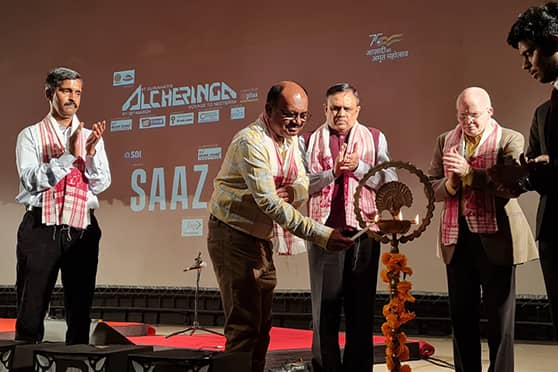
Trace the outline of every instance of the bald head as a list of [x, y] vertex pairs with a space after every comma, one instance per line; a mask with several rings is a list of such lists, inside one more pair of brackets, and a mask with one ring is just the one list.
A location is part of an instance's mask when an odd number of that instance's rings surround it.
[[300, 131], [309, 116], [308, 111], [308, 98], [306, 90], [298, 83], [291, 81], [282, 81], [273, 85], [268, 93], [265, 107], [266, 113], [270, 120], [270, 125], [272, 130], [278, 138], [282, 138], [297, 135]]
[[466, 135], [473, 137], [481, 135], [491, 119], [493, 112], [490, 97], [486, 90], [478, 87], [469, 87], [462, 91], [458, 97], [456, 103], [458, 121]]
[[470, 87], [463, 90], [458, 97], [456, 103], [458, 108], [461, 101], [471, 102], [472, 101], [478, 101], [478, 103], [491, 108], [491, 102], [490, 97], [487, 91], [482, 88], [478, 87]]
[[297, 83], [293, 81], [280, 81], [273, 85], [268, 92], [267, 97], [266, 103], [274, 106], [278, 103], [279, 99], [288, 96], [297, 96], [298, 98], [307, 97], [307, 93], [304, 87]]

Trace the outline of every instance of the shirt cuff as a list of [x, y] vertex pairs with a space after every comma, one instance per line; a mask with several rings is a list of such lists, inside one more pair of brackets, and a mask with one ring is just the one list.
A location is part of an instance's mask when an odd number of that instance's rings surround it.
[[304, 185], [298, 184], [293, 184], [292, 186], [291, 184], [294, 193], [293, 198], [293, 204], [299, 204], [305, 202], [308, 198], [308, 189], [303, 186]]
[[75, 156], [68, 152], [65, 152], [63, 155], [58, 158], [58, 160], [63, 167], [65, 168], [69, 168], [73, 166], [73, 164], [77, 159]]
[[86, 168], [92, 172], [94, 173], [97, 171], [98, 167], [98, 161], [97, 161], [95, 156], [91, 157], [90, 156], [86, 156]]
[[366, 163], [361, 160], [359, 160], [359, 163], [357, 167], [353, 172], [353, 176], [354, 174], [359, 180], [363, 178], [366, 173], [370, 170], [370, 168]]
[[462, 184], [465, 186], [471, 186], [473, 182], [473, 170], [471, 166], [468, 173], [462, 177], [461, 176]]
[[449, 183], [449, 180], [446, 180], [445, 185], [444, 183], [447, 192], [449, 195], [454, 196], [457, 194], [457, 189], [452, 187]]
[[324, 249], [326, 249], [329, 239], [334, 230], [333, 229], [333, 228], [322, 225], [322, 229], [318, 229], [318, 232], [313, 242]]

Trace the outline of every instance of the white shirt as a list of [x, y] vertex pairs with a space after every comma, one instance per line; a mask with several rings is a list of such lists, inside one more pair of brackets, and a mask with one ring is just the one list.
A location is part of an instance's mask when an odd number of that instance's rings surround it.
[[[53, 187], [70, 172], [74, 162], [77, 158], [70, 153], [68, 149], [70, 135], [79, 127], [79, 121], [75, 115], [72, 120], [72, 124], [67, 128], [59, 124], [49, 113], [47, 119], [52, 123], [57, 135], [66, 149], [65, 153], [58, 158], [51, 159], [49, 163], [43, 163], [39, 127], [39, 123], [24, 128], [18, 135], [16, 145], [16, 164], [19, 176], [19, 193], [16, 197], [16, 202], [23, 204], [27, 207], [42, 207], [42, 198], [43, 192]], [[95, 146], [96, 152], [93, 157], [85, 156], [86, 169], [84, 173], [88, 181], [87, 208], [95, 209], [99, 207], [99, 202], [96, 195], [107, 189], [111, 183], [111, 177], [109, 165], [102, 137]], [[92, 130], [83, 128], [86, 139]]]

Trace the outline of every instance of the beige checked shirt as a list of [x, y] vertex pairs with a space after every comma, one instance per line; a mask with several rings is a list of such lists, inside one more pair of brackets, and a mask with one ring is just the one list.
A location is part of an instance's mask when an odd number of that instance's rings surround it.
[[275, 149], [265, 144], [269, 142], [269, 134], [263, 121], [258, 119], [235, 135], [228, 149], [220, 170], [214, 182], [214, 190], [209, 205], [209, 211], [218, 219], [236, 229], [262, 239], [272, 239], [274, 221], [296, 235], [325, 248], [333, 229], [316, 222], [300, 213], [296, 208], [304, 203], [308, 196], [308, 178], [305, 172], [298, 144], [298, 137], [285, 138], [284, 143], [278, 145], [284, 150], [288, 147], [295, 146], [295, 160], [298, 171], [298, 177], [292, 186], [295, 191], [295, 199], [292, 206], [277, 196], [274, 180], [270, 166], [270, 156], [277, 156]]

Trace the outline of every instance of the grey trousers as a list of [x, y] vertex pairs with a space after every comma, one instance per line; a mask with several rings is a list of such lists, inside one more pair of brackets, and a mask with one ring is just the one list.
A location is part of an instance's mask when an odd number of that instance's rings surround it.
[[[353, 248], [342, 252], [329, 252], [317, 246], [311, 245], [308, 256], [309, 261], [313, 320], [313, 366], [315, 371], [339, 372], [344, 371], [358, 372], [363, 371], [370, 372], [373, 367], [373, 346], [372, 337], [378, 266], [380, 250], [380, 244], [364, 235]], [[345, 316], [346, 342], [342, 359], [338, 339], [342, 310]]]

